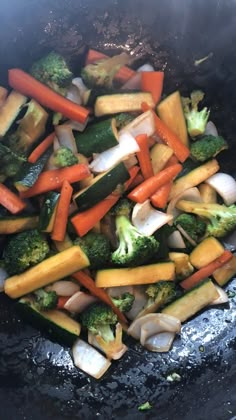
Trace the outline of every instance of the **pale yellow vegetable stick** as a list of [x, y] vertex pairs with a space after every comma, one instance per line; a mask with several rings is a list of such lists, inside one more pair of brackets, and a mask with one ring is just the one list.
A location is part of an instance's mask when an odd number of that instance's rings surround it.
[[209, 185], [205, 183], [199, 185], [199, 189], [201, 196], [202, 199], [204, 203], [217, 203], [217, 194], [215, 189], [214, 189]]
[[196, 186], [203, 182], [208, 178], [214, 174], [219, 170], [219, 165], [216, 159], [213, 159], [191, 171], [188, 174], [181, 177], [174, 182], [170, 193], [169, 200], [173, 199], [175, 197], [185, 190]]
[[168, 161], [173, 154], [173, 150], [168, 146], [164, 144], [161, 144], [157, 143], [151, 148], [150, 155], [152, 165], [153, 169], [154, 175], [161, 171], [165, 166]]
[[208, 237], [198, 244], [193, 250], [190, 254], [190, 262], [195, 268], [200, 269], [204, 267], [219, 257], [223, 254], [225, 250], [223, 246], [216, 238], [212, 237]]
[[89, 266], [89, 261], [87, 257], [79, 246], [72, 246], [72, 247], [53, 256], [45, 260], [24, 272], [18, 275], [15, 275], [7, 279], [5, 283], [5, 293], [12, 298], [18, 298], [37, 289], [45, 286], [55, 281], [68, 276], [79, 270]]
[[153, 264], [131, 268], [124, 268], [112, 269], [98, 270], [95, 282], [97, 287], [108, 287], [123, 286], [136, 285], [149, 284], [157, 282], [162, 280], [166, 280], [170, 281], [174, 280], [175, 274], [175, 264], [172, 262], [165, 262]]

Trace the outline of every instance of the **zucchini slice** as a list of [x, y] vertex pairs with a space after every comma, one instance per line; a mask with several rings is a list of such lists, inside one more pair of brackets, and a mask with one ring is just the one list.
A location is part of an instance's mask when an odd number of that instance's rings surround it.
[[40, 213], [39, 220], [39, 227], [38, 225], [39, 230], [43, 231], [44, 232], [52, 232], [57, 208], [58, 202], [60, 195], [58, 192], [50, 191], [52, 192], [47, 193], [44, 200]]
[[58, 310], [42, 311], [37, 310], [34, 305], [32, 299], [25, 297], [21, 298], [17, 304], [19, 311], [25, 319], [43, 331], [48, 333], [54, 338], [66, 344], [70, 345], [77, 339], [80, 334], [81, 327], [79, 323], [73, 319], [69, 317], [66, 313]]
[[44, 154], [33, 164], [26, 162], [22, 165], [20, 173], [17, 176], [15, 180], [14, 184], [17, 190], [21, 192], [27, 190], [37, 181], [38, 177], [42, 171], [50, 156], [52, 152], [52, 148], [47, 149]]
[[211, 280], [207, 278], [199, 284], [163, 309], [162, 312], [173, 316], [183, 322], [194, 315], [199, 311], [212, 302], [218, 297], [218, 293], [216, 288]]
[[73, 199], [77, 205], [79, 213], [93, 206], [105, 198], [114, 191], [119, 184], [122, 184], [130, 178], [130, 175], [123, 162], [121, 162], [110, 170], [96, 176], [88, 187], [77, 193], [73, 196]]
[[0, 218], [0, 234], [12, 234], [20, 232], [27, 230], [35, 229], [38, 225], [38, 220], [39, 220], [38, 216], [20, 216], [16, 217], [14, 216], [10, 216], [8, 217]]
[[9, 95], [0, 110], [0, 138], [4, 136], [7, 132], [15, 120], [17, 116], [26, 102], [27, 98], [18, 92], [13, 90]]
[[95, 282], [97, 287], [114, 287], [118, 286], [139, 285], [155, 283], [162, 280], [166, 280], [170, 281], [174, 280], [175, 274], [175, 264], [172, 262], [163, 262], [159, 263], [153, 264], [131, 268], [117, 268], [98, 270], [96, 276]]
[[86, 128], [86, 129], [83, 133], [79, 133], [79, 132], [75, 134], [76, 145], [79, 153], [83, 154], [84, 156], [89, 157], [94, 153], [100, 153], [108, 149], [117, 145], [118, 144], [117, 137], [116, 120], [113, 118], [107, 120], [101, 121], [90, 126]]
[[98, 116], [109, 115], [124, 112], [139, 112], [143, 110], [141, 106], [144, 101], [152, 108], [154, 108], [155, 104], [152, 97], [151, 93], [145, 92], [138, 92], [136, 93], [121, 93], [117, 94], [105, 95], [98, 97], [95, 103], [95, 116], [100, 117]]

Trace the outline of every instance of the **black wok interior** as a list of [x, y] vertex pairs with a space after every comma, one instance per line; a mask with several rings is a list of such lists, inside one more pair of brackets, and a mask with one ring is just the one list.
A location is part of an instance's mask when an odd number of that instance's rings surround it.
[[[128, 341], [130, 349], [120, 362], [115, 362], [109, 372], [98, 383], [73, 367], [69, 350], [50, 340], [46, 336], [22, 321], [15, 309], [15, 305], [4, 296], [0, 296], [0, 419], [13, 420], [43, 419], [47, 420], [108, 418], [115, 419], [143, 418], [164, 420], [173, 419], [203, 419], [230, 420], [236, 415], [236, 368], [234, 362], [236, 346], [235, 334], [236, 298], [232, 298], [226, 306], [205, 311], [183, 326], [183, 331], [168, 354], [149, 353], [132, 341]], [[13, 67], [27, 69], [34, 60], [50, 50], [56, 50], [69, 59], [75, 72], [79, 73], [81, 61], [89, 46], [110, 54], [124, 50], [138, 58], [137, 65], [148, 60], [158, 69], [165, 69], [165, 86], [163, 91], [167, 94], [179, 88], [185, 94], [195, 87], [203, 89], [206, 93], [206, 104], [211, 107], [211, 118], [216, 124], [220, 132], [229, 142], [231, 149], [223, 153], [221, 160], [222, 169], [235, 174], [236, 50], [236, 0], [128, 0], [2, 0], [0, 16], [0, 84], [7, 84], [7, 69]], [[137, 406], [147, 401], [153, 404], [153, 409], [144, 414], [139, 412]], [[170, 383], [166, 378], [171, 372], [177, 372], [181, 378], [179, 382]], [[195, 61], [210, 54], [209, 58], [197, 67]], [[226, 288], [236, 292], [236, 282], [232, 281]]]

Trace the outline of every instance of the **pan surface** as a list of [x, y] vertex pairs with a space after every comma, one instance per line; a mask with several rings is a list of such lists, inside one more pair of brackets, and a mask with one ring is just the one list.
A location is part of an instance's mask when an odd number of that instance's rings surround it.
[[[50, 340], [44, 335], [24, 322], [16, 311], [14, 303], [1, 294], [0, 299], [0, 419], [14, 420], [43, 419], [47, 420], [108, 418], [117, 419], [142, 418], [164, 420], [192, 419], [201, 420], [208, 419], [231, 420], [236, 414], [236, 367], [234, 363], [236, 346], [235, 334], [236, 308], [236, 298], [232, 297], [227, 305], [205, 311], [183, 326], [181, 336], [177, 338], [171, 351], [167, 354], [158, 354], [147, 352], [131, 339], [127, 341], [129, 350], [122, 360], [114, 363], [106, 375], [98, 382], [88, 377], [73, 366], [69, 350]], [[111, 54], [117, 51], [127, 50], [142, 62], [149, 60], [157, 69], [165, 69], [165, 94], [177, 89], [186, 94], [195, 86], [206, 91], [207, 103], [211, 108], [211, 118], [217, 125], [221, 133], [231, 145], [231, 150], [224, 153], [221, 162], [223, 170], [235, 173], [235, 134], [236, 76], [235, 29], [236, 3], [232, 0], [171, 0], [164, 2], [156, 0], [107, 1], [45, 0], [4, 0], [1, 4], [0, 46], [1, 84], [7, 81], [7, 68], [17, 66], [26, 69], [34, 60], [50, 50], [55, 49], [70, 59], [74, 70], [79, 73], [81, 57], [89, 46]], [[148, 400], [154, 407], [146, 413], [138, 412], [138, 406]], [[179, 381], [171, 382], [166, 378], [174, 372], [179, 374]], [[227, 289], [236, 293], [236, 281], [231, 281]], [[209, 55], [208, 59], [197, 67], [195, 61]]]

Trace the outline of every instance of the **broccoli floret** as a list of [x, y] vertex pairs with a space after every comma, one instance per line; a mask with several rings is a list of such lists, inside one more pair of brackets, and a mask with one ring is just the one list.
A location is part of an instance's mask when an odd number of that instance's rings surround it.
[[87, 87], [92, 88], [96, 86], [103, 86], [108, 88], [112, 87], [113, 79], [118, 70], [124, 65], [129, 63], [130, 60], [126, 53], [122, 53], [118, 55], [111, 58], [100, 59], [99, 61], [87, 65], [83, 68], [81, 72], [81, 76], [84, 82]]
[[219, 238], [223, 237], [228, 233], [232, 231], [236, 226], [236, 205], [227, 206], [213, 203], [198, 203], [184, 200], [180, 200], [177, 204], [176, 207], [181, 210], [187, 212], [192, 213], [205, 218], [209, 220], [209, 223], [207, 225], [206, 232], [207, 236], [213, 236]]
[[55, 291], [48, 291], [48, 292], [43, 289], [39, 289], [33, 292], [36, 298], [34, 305], [39, 311], [45, 311], [53, 309], [55, 309], [57, 305], [58, 299], [58, 297]]
[[41, 82], [45, 84], [55, 91], [63, 95], [65, 95], [68, 87], [73, 79], [73, 75], [68, 66], [64, 58], [59, 54], [55, 52], [50, 52], [49, 54], [43, 57], [34, 63], [30, 70], [31, 75], [35, 78]]
[[100, 348], [106, 355], [110, 359], [115, 359], [119, 358], [121, 353], [125, 346], [122, 341], [122, 329], [121, 325], [117, 321], [117, 317], [110, 307], [102, 303], [94, 303], [82, 312], [80, 318], [82, 326], [88, 329], [95, 337], [98, 344]]
[[176, 298], [178, 293], [177, 287], [173, 281], [160, 281], [156, 283], [149, 285], [146, 290], [146, 294], [148, 295], [148, 300], [147, 307], [154, 304], [155, 302], [155, 309], [157, 310]]
[[220, 153], [223, 150], [228, 148], [228, 146], [225, 140], [221, 136], [217, 136], [207, 135], [209, 136], [205, 136], [197, 141], [191, 145], [190, 150], [192, 157], [196, 160], [200, 162], [204, 162]]
[[4, 260], [6, 269], [9, 275], [18, 274], [24, 271], [28, 268], [40, 262], [46, 258], [50, 250], [47, 242], [41, 233], [35, 229], [16, 234], [10, 237], [6, 246], [4, 250], [3, 255]]
[[74, 242], [75, 245], [79, 245], [87, 256], [90, 262], [90, 268], [95, 269], [103, 267], [109, 263], [111, 255], [111, 245], [109, 239], [104, 234], [93, 232], [89, 232], [81, 238], [76, 238]]
[[6, 178], [15, 176], [19, 171], [23, 163], [26, 162], [26, 158], [15, 153], [9, 148], [1, 143], [0, 144], [0, 179], [2, 183]]
[[119, 241], [119, 245], [117, 249], [112, 253], [112, 263], [123, 266], [136, 266], [141, 265], [145, 263], [149, 260], [157, 253], [159, 246], [159, 242], [152, 236], [145, 236], [139, 233], [135, 227], [131, 223], [128, 217], [120, 215], [116, 217], [116, 229]]
[[205, 130], [207, 122], [209, 117], [210, 112], [205, 106], [200, 112], [198, 109], [198, 104], [202, 101], [204, 97], [204, 93], [200, 90], [196, 90], [191, 93], [190, 98], [182, 98], [183, 108], [187, 124], [188, 134], [193, 138], [203, 134]]
[[56, 150], [53, 155], [50, 159], [50, 162], [57, 167], [60, 168], [74, 165], [78, 163], [78, 158], [73, 154], [72, 150], [68, 148], [63, 146]]
[[127, 198], [120, 198], [117, 203], [113, 206], [109, 212], [110, 215], [113, 216], [125, 216], [129, 217], [132, 209], [133, 209], [134, 203], [130, 200]]
[[135, 297], [130, 293], [128, 292], [123, 294], [119, 297], [113, 297], [112, 300], [115, 305], [119, 308], [121, 312], [128, 312], [131, 310]]
[[[205, 234], [207, 225], [206, 225], [205, 221], [202, 220], [193, 215], [192, 215], [184, 213], [176, 217], [175, 221], [174, 219], [174, 224], [178, 230], [178, 226], [181, 226], [184, 230], [195, 243], [197, 243], [201, 237]], [[193, 248], [193, 244], [192, 244], [187, 240], [189, 239], [184, 238], [185, 244], [186, 244], [186, 248], [190, 250]]]

